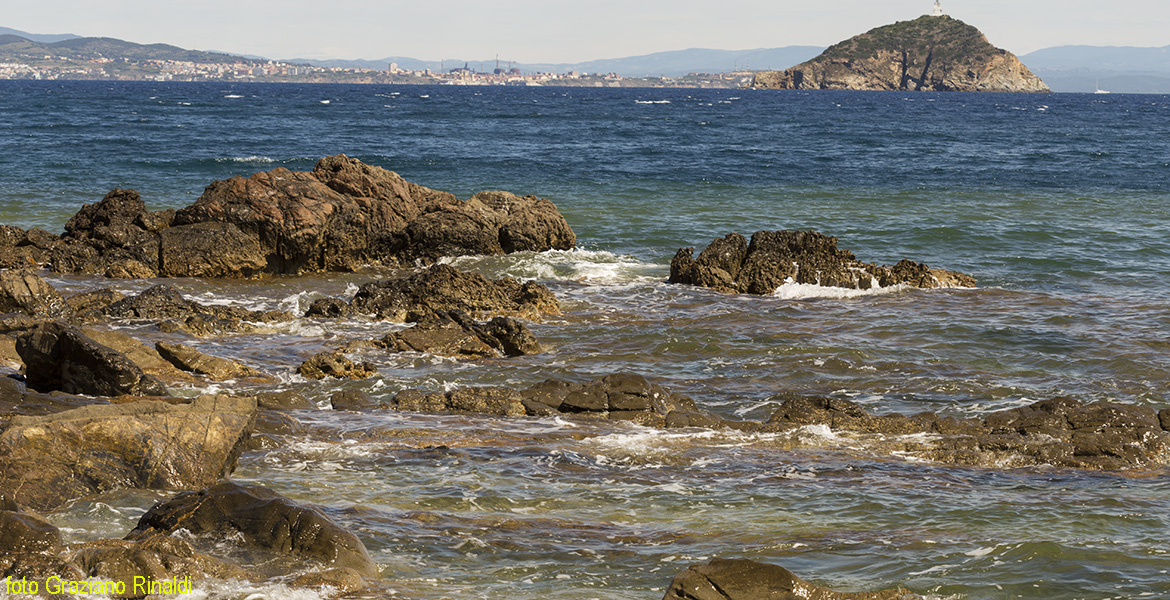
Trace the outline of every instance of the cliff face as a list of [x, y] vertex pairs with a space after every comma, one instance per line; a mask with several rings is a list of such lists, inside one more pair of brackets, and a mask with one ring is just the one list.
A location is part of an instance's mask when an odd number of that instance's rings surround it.
[[752, 87], [767, 89], [877, 90], [930, 91], [1037, 92], [1050, 92], [1049, 88], [1011, 53], [993, 46], [978, 29], [947, 16], [925, 16], [918, 19], [881, 27], [831, 46], [818, 57], [784, 71], [759, 72], [754, 79]]

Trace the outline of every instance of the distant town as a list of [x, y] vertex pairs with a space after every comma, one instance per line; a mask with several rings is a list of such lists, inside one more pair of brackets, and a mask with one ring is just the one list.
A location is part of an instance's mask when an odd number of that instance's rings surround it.
[[713, 74], [696, 73], [681, 77], [627, 78], [615, 73], [523, 73], [520, 69], [497, 66], [488, 73], [473, 69], [466, 63], [437, 71], [401, 69], [396, 63], [388, 63], [385, 70], [362, 68], [323, 67], [272, 61], [205, 62], [99, 56], [83, 57], [40, 54], [21, 56], [22, 61], [0, 63], [0, 79], [159, 81], [242, 81], [311, 83], [402, 84], [549, 86], [638, 87], [710, 87], [731, 88], [742, 87], [751, 83], [753, 73], [746, 71]]

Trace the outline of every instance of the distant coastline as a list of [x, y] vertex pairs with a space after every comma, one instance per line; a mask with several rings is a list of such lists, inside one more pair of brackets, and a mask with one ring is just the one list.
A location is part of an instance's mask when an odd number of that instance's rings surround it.
[[[538, 64], [518, 65], [504, 61], [424, 61], [406, 57], [391, 57], [380, 61], [291, 59], [282, 61], [217, 52], [194, 51], [163, 44], [143, 45], [110, 38], [86, 38], [69, 35], [37, 35], [0, 27], [0, 79], [131, 81], [228, 81], [290, 83], [573, 86], [578, 87], [720, 88], [740, 88], [748, 86], [756, 72], [787, 68], [815, 57], [824, 48], [801, 46], [736, 51], [692, 49], [571, 64]], [[1090, 93], [1099, 87], [1118, 93], [1170, 94], [1170, 46], [1159, 48], [1060, 46], [1021, 55], [1021, 59], [1056, 92]]]

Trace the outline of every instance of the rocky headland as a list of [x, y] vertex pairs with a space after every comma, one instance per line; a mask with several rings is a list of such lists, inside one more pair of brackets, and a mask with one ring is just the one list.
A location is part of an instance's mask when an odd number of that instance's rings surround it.
[[993, 46], [977, 28], [948, 16], [924, 16], [917, 19], [880, 27], [833, 45], [816, 58], [783, 71], [759, 72], [754, 77], [751, 87], [763, 89], [914, 91], [959, 92], [1051, 92], [1049, 88], [1011, 53]]

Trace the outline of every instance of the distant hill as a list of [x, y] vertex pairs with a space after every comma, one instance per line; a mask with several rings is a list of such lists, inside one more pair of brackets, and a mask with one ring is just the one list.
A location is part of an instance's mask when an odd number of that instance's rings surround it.
[[1020, 57], [1057, 92], [1093, 92], [1098, 88], [1121, 93], [1153, 93], [1170, 94], [1170, 46], [1160, 47], [1110, 47], [1074, 45], [1045, 48]]
[[818, 57], [783, 71], [757, 73], [752, 87], [784, 89], [938, 91], [969, 91], [1046, 92], [1050, 89], [1011, 53], [993, 46], [978, 29], [952, 17], [943, 15], [922, 17], [876, 28], [833, 45]]
[[[742, 50], [692, 49], [662, 52], [638, 56], [573, 63], [512, 63], [501, 59], [500, 64], [503, 68], [515, 67], [524, 72], [541, 72], [562, 73], [573, 71], [588, 73], [616, 73], [625, 77], [653, 77], [657, 76], [678, 77], [697, 72], [720, 73], [751, 69], [782, 69], [817, 55], [824, 48], [815, 46], [791, 46], [779, 48]], [[328, 67], [386, 69], [392, 61], [405, 70], [429, 69], [434, 72], [458, 68], [466, 64], [474, 70], [492, 71], [497, 63], [495, 59], [472, 61], [461, 59], [449, 59], [442, 61], [425, 61], [407, 57], [389, 57], [379, 60], [329, 60], [293, 59], [288, 61]]]
[[50, 43], [39, 42], [13, 34], [0, 36], [0, 58], [34, 50], [70, 59], [83, 60], [100, 57], [109, 58], [123, 58], [131, 60], [168, 60], [210, 63], [233, 63], [239, 61], [240, 57], [225, 54], [188, 50], [165, 44], [157, 44], [143, 45], [111, 38], [98, 38], [76, 37]]
[[42, 43], [52, 43], [77, 38], [78, 36], [71, 34], [54, 34], [50, 35], [38, 34], [33, 34], [5, 27], [0, 27], [0, 36], [11, 35], [23, 38], [32, 41]]

